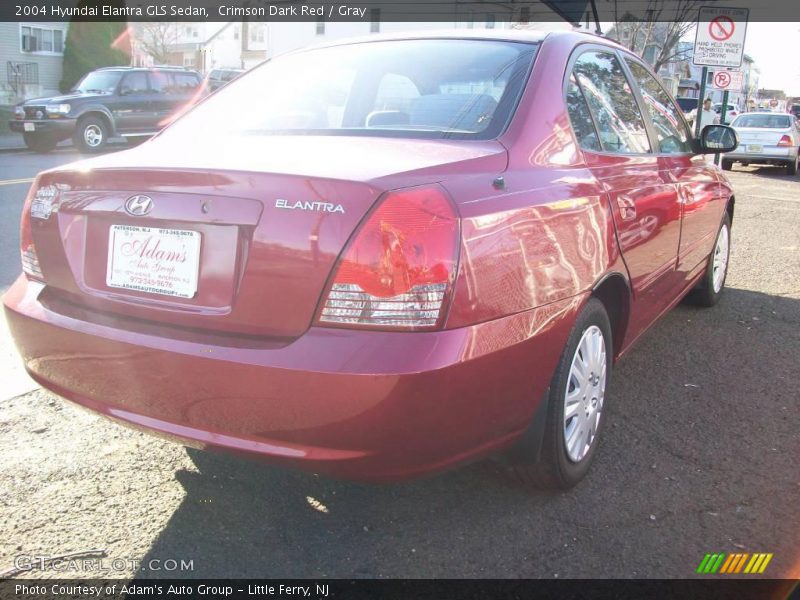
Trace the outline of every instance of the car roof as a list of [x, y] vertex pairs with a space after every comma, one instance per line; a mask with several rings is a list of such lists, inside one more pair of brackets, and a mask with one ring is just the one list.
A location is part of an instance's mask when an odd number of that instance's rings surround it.
[[460, 39], [533, 43], [541, 43], [546, 39], [573, 38], [574, 42], [593, 42], [602, 43], [623, 50], [628, 50], [611, 39], [599, 35], [581, 31], [546, 31], [534, 29], [454, 29], [450, 29], [374, 34], [342, 39], [323, 43], [294, 51], [299, 53], [305, 50], [381, 41], [423, 40], [430, 39]]
[[197, 73], [196, 71], [179, 66], [163, 65], [155, 65], [150, 67], [113, 66], [94, 69], [94, 71], [142, 71], [165, 70], [190, 73]]
[[750, 112], [742, 113], [738, 116], [762, 115], [773, 116], [785, 116], [789, 117], [792, 116], [788, 113], [769, 111], [752, 111]]

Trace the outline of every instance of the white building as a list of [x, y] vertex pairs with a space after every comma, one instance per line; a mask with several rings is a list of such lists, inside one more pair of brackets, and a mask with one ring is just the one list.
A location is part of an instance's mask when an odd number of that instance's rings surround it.
[[0, 80], [0, 104], [13, 104], [27, 98], [57, 94], [62, 76], [63, 52], [69, 23], [50, 22], [32, 23], [0, 22], [0, 64], [5, 72]]
[[[165, 63], [182, 66], [205, 73], [215, 68], [250, 68], [269, 58], [300, 48], [344, 38], [369, 35], [370, 33], [433, 30], [452, 28], [509, 28], [511, 23], [504, 21], [496, 21], [489, 16], [485, 21], [470, 21], [457, 23], [427, 22], [268, 22], [189, 23], [161, 24], [174, 29], [169, 34], [170, 41]], [[135, 63], [144, 66], [160, 63], [144, 50], [141, 38], [144, 34], [140, 27], [136, 35], [141, 39], [134, 45]]]

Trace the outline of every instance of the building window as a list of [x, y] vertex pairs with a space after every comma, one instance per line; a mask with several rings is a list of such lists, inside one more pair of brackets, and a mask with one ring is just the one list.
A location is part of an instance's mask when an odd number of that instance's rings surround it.
[[643, 56], [644, 60], [651, 66], [655, 64], [657, 55], [659, 51], [659, 46], [651, 44], [646, 46]]
[[316, 35], [324, 35], [325, 33], [325, 21], [321, 19], [316, 22]]
[[380, 12], [381, 12], [379, 8], [374, 8], [370, 10], [370, 33], [376, 33], [380, 31]]
[[251, 24], [249, 31], [250, 42], [264, 42], [265, 39], [264, 34], [264, 27], [260, 24]]
[[486, 29], [494, 29], [495, 27], [495, 15], [492, 13], [488, 13], [486, 19], [486, 26], [485, 24]]
[[62, 29], [55, 29], [51, 28], [25, 25], [20, 27], [20, 48], [22, 52], [57, 54], [63, 54], [64, 38], [64, 33]]

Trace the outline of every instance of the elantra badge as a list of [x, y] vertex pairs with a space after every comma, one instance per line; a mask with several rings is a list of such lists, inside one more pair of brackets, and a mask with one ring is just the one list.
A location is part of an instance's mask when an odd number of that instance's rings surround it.
[[291, 202], [285, 199], [276, 199], [274, 207], [289, 210], [297, 210], [321, 212], [334, 213], [339, 213], [344, 214], [345, 210], [341, 204], [336, 204], [314, 201], [301, 201]]
[[136, 195], [127, 199], [125, 205], [125, 209], [127, 213], [133, 216], [143, 216], [148, 214], [152, 210], [153, 202], [149, 196], [143, 195]]

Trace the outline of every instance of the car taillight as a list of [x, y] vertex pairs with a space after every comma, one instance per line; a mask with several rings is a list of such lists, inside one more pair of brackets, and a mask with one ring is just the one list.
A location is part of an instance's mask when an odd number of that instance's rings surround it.
[[792, 140], [790, 136], [788, 135], [783, 135], [782, 137], [777, 144], [777, 146], [782, 147], [791, 147], [792, 145]]
[[431, 329], [442, 323], [456, 269], [459, 235], [459, 221], [452, 204], [445, 191], [440, 186], [424, 186], [387, 193], [359, 228], [346, 247], [337, 265], [318, 314], [318, 323], [325, 325], [410, 330]]
[[35, 182], [23, 207], [20, 228], [20, 245], [22, 268], [24, 273], [31, 278], [42, 280], [43, 277], [32, 236], [31, 219], [31, 206], [34, 196], [33, 190], [38, 186]]

